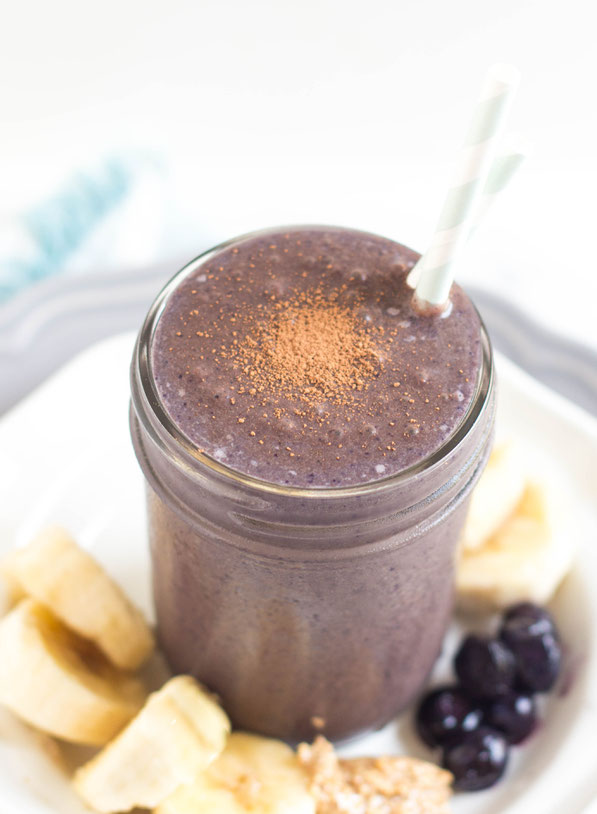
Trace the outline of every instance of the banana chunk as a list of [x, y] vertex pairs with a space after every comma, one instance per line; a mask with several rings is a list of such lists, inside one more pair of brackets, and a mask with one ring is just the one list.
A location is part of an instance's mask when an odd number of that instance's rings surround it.
[[73, 782], [76, 790], [91, 808], [104, 814], [127, 811], [136, 806], [154, 808], [183, 784], [188, 784], [223, 751], [230, 731], [230, 723], [222, 708], [191, 676], [179, 676], [170, 680], [157, 692], [152, 694], [143, 708], [125, 729], [97, 755], [75, 773]]
[[68, 629], [44, 606], [32, 599], [23, 599], [0, 623], [0, 701], [19, 717], [40, 730], [71, 742], [93, 745], [102, 745], [115, 735], [136, 713], [143, 704], [146, 692], [140, 681], [114, 668], [94, 646]]
[[226, 748], [217, 760], [190, 785], [180, 787], [157, 808], [155, 814], [248, 814], [315, 814], [315, 802], [308, 790], [308, 778], [292, 749], [281, 741], [236, 731], [230, 736]]
[[3, 616], [18, 603], [17, 602], [26, 597], [26, 595], [15, 577], [13, 563], [16, 558], [17, 551], [11, 551], [0, 560], [0, 616]]
[[484, 545], [472, 551], [462, 551], [457, 569], [458, 604], [465, 608], [502, 608], [519, 601], [528, 600], [543, 604], [549, 600], [572, 564], [574, 549], [570, 542], [569, 530], [562, 528], [556, 497], [552, 498], [543, 484], [529, 482], [513, 513]]
[[51, 609], [56, 616], [80, 635], [93, 641], [118, 668], [134, 670], [147, 659], [154, 647], [153, 635], [141, 613], [95, 560], [75, 542], [65, 530], [59, 527], [49, 527], [44, 530], [26, 547], [13, 552], [3, 567], [26, 594], [35, 598]]
[[466, 551], [477, 549], [489, 539], [514, 511], [524, 492], [526, 483], [525, 470], [521, 457], [514, 443], [509, 441], [495, 446], [491, 453], [487, 465], [472, 494], [466, 519], [460, 542], [462, 548]]

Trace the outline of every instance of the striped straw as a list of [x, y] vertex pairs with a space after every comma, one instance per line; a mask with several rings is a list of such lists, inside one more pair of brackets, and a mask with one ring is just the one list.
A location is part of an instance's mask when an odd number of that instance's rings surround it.
[[494, 160], [481, 196], [471, 229], [471, 234], [479, 227], [501, 192], [505, 189], [526, 159], [529, 151], [521, 147], [517, 149], [513, 147], [510, 151], [505, 152]]
[[[437, 307], [447, 304], [454, 275], [455, 264], [470, 231], [478, 201], [487, 182], [493, 160], [498, 139], [501, 134], [519, 78], [517, 70], [511, 66], [499, 64], [492, 67], [488, 73], [483, 90], [475, 109], [467, 137], [458, 159], [454, 182], [448, 191], [430, 247], [413, 269], [413, 277], [417, 279], [415, 297], [418, 302]], [[423, 270], [415, 271], [420, 264]]]
[[[469, 239], [485, 219], [489, 211], [500, 194], [508, 185], [526, 159], [529, 152], [521, 148], [516, 149], [513, 145], [512, 149], [495, 158], [492, 165], [475, 213], [472, 225], [467, 236]], [[418, 262], [408, 274], [406, 281], [411, 288], [415, 288], [423, 271], [423, 262]]]

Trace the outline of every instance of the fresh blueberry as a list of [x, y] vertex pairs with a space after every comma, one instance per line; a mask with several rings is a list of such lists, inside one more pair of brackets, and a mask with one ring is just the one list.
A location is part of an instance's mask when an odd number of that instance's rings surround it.
[[531, 695], [512, 691], [504, 695], [492, 699], [485, 704], [484, 720], [489, 726], [498, 730], [503, 733], [510, 744], [517, 744], [521, 742], [534, 730], [537, 720], [535, 701]]
[[511, 610], [504, 618], [499, 634], [501, 639], [513, 653], [516, 660], [519, 685], [531, 692], [546, 692], [553, 686], [559, 675], [561, 668], [562, 655], [558, 632], [551, 616], [545, 611], [542, 615], [534, 605], [533, 610], [523, 609], [514, 614]]
[[453, 786], [455, 790], [466, 791], [475, 791], [488, 788], [496, 783], [502, 776], [507, 765], [509, 753], [508, 744], [503, 734], [489, 727], [482, 727], [463, 736], [461, 740], [449, 743], [444, 749], [442, 765], [453, 774], [454, 778]]
[[562, 651], [558, 640], [552, 632], [539, 632], [531, 627], [516, 629], [503, 629], [500, 636], [513, 653], [516, 661], [518, 686], [531, 692], [546, 692], [552, 688], [560, 674], [562, 661]]
[[507, 627], [512, 624], [515, 626], [519, 623], [519, 619], [523, 618], [530, 623], [542, 622], [546, 630], [549, 628], [551, 632], [557, 634], [557, 630], [555, 622], [550, 612], [545, 608], [530, 602], [520, 602], [508, 608], [504, 614], [502, 623], [503, 627]]
[[513, 688], [516, 674], [516, 664], [514, 656], [508, 647], [498, 639], [469, 634], [464, 640], [455, 657], [454, 664], [456, 673], [464, 689], [473, 696], [490, 698], [504, 694]]
[[442, 746], [450, 740], [478, 728], [481, 723], [482, 713], [481, 707], [469, 698], [462, 689], [455, 686], [445, 686], [428, 693], [423, 699], [418, 708], [416, 715], [416, 728], [423, 741], [430, 747]]

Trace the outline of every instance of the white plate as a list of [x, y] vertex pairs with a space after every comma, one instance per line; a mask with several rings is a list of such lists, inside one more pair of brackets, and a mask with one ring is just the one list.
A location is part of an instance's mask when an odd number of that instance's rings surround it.
[[[59, 522], [70, 528], [79, 541], [93, 552], [140, 605], [151, 615], [144, 516], [143, 485], [128, 436], [128, 367], [134, 336], [127, 334], [101, 342], [82, 353], [38, 389], [0, 422], [0, 549], [22, 544], [45, 522]], [[597, 795], [597, 701], [597, 421], [540, 385], [503, 358], [498, 357], [501, 429], [526, 445], [541, 465], [557, 470], [571, 492], [570, 533], [580, 544], [574, 572], [568, 577], [552, 605], [568, 648], [569, 681], [566, 691], [550, 699], [543, 710], [544, 722], [534, 738], [516, 751], [506, 779], [493, 790], [455, 797], [454, 814], [557, 814], [579, 814]], [[2, 710], [0, 717], [0, 813], [5, 814], [80, 814], [84, 811], [48, 750], [39, 745], [47, 742]], [[399, 722], [342, 748], [347, 755], [403, 751], [430, 758], [413, 735], [408, 712]], [[453, 627], [438, 674], [445, 672], [457, 630]]]

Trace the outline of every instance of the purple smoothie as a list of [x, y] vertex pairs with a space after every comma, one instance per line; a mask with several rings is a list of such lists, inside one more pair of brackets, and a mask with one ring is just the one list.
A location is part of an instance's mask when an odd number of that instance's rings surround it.
[[[416, 314], [411, 307], [412, 290], [405, 281], [418, 256], [412, 250], [386, 239], [348, 230], [309, 229], [266, 233], [227, 247], [194, 270], [170, 297], [157, 326], [152, 352], [153, 370], [159, 395], [174, 423], [201, 450], [236, 471], [273, 483], [303, 487], [351, 486], [391, 476], [431, 455], [454, 432], [470, 404], [481, 362], [479, 317], [467, 296], [454, 286], [450, 318], [432, 318]], [[326, 332], [326, 341], [292, 386], [269, 378], [255, 380], [244, 367], [271, 363], [282, 331], [290, 335], [301, 321], [307, 341], [305, 350], [286, 341], [284, 350], [294, 368]], [[351, 339], [356, 371], [362, 361], [368, 362], [359, 388], [350, 379], [327, 392], [317, 374], [325, 365], [350, 364]], [[264, 326], [272, 327], [268, 359], [251, 352], [250, 342], [264, 342]], [[332, 325], [340, 320], [343, 328], [330, 336]], [[365, 340], [368, 354], [364, 359], [358, 339]], [[308, 311], [312, 324], [304, 326]]]
[[326, 736], [337, 740], [383, 724], [413, 699], [436, 659], [451, 611], [454, 550], [471, 490], [487, 459], [494, 413], [491, 350], [475, 309], [460, 288], [453, 286], [449, 316], [420, 316], [413, 311], [406, 276], [419, 256], [400, 244], [365, 233], [334, 228], [304, 227], [260, 233], [231, 242], [199, 258], [176, 277], [157, 300], [141, 332], [133, 364], [132, 436], [148, 486], [149, 528], [159, 640], [174, 671], [192, 673], [219, 694], [235, 725], [294, 741], [314, 736], [321, 718]]

